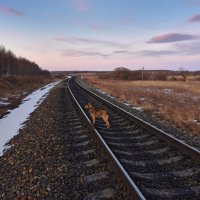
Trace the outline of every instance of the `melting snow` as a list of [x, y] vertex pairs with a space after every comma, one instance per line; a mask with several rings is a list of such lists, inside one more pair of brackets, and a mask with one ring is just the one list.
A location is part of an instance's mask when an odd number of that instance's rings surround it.
[[2, 101], [8, 101], [8, 98], [1, 98]]
[[110, 97], [111, 98], [115, 99], [115, 97], [111, 95], [106, 92], [103, 91], [99, 89], [96, 89], [97, 91]]
[[[97, 91], [112, 98], [116, 98], [107, 93], [99, 89], [96, 89]], [[142, 112], [143, 111], [143, 107], [130, 107], [138, 111]], [[120, 101], [122, 103], [127, 106], [131, 106], [132, 105], [126, 102]], [[142, 97], [141, 96], [141, 101], [143, 101], [147, 98]]]
[[8, 102], [0, 101], [0, 106], [3, 105], [9, 105], [9, 103]]
[[139, 111], [143, 111], [143, 108], [141, 107], [131, 107], [134, 109]]
[[0, 98], [0, 106], [3, 105], [9, 105], [8, 98]]
[[99, 89], [96, 89], [97, 91], [103, 94], [107, 94], [107, 93]]
[[23, 123], [26, 121], [29, 116], [42, 102], [45, 99], [49, 92], [59, 81], [57, 82], [48, 84], [48, 85], [44, 87], [37, 90], [31, 94], [26, 97], [23, 101], [23, 102], [18, 108], [11, 110], [11, 111], [8, 115], [1, 119], [0, 120], [0, 156], [4, 153], [4, 148], [5, 150], [9, 148], [9, 146], [4, 147], [6, 143], [17, 134], [20, 128], [23, 127]]
[[199, 125], [200, 125], [200, 121], [199, 123], [198, 120], [193, 120], [193, 122]]
[[130, 104], [125, 102], [120, 101], [125, 105], [128, 106], [130, 106]]
[[199, 97], [197, 96], [192, 96], [192, 98], [194, 101], [198, 101], [199, 99]]
[[172, 93], [174, 91], [171, 89], [164, 89], [164, 93], [167, 94]]

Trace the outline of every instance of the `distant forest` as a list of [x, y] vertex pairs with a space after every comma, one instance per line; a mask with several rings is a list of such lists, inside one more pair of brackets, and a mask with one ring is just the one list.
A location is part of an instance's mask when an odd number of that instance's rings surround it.
[[19, 77], [38, 76], [49, 76], [50, 74], [50, 72], [46, 70], [42, 70], [36, 63], [28, 60], [28, 59], [21, 57], [16, 57], [16, 56], [12, 51], [8, 50], [2, 45], [0, 47], [0, 76], [1, 78], [8, 77]]
[[187, 71], [182, 67], [179, 68], [179, 71], [163, 70], [140, 70], [132, 71], [127, 68], [123, 67], [117, 67], [119, 68], [115, 68], [114, 71], [112, 71], [108, 73], [101, 73], [101, 78], [107, 79], [126, 80], [170, 80], [176, 81], [180, 80], [185, 81], [191, 79], [189, 80], [193, 80], [200, 81], [200, 71]]

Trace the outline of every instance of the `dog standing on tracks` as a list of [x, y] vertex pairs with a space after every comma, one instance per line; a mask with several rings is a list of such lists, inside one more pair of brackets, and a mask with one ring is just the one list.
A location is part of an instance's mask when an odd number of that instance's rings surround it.
[[93, 121], [93, 126], [95, 123], [96, 116], [97, 117], [102, 117], [102, 118], [106, 124], [108, 129], [110, 126], [108, 119], [108, 117], [109, 117], [107, 112], [106, 110], [101, 108], [97, 108], [93, 107], [91, 103], [89, 103], [85, 105], [85, 108], [89, 110], [91, 116]]

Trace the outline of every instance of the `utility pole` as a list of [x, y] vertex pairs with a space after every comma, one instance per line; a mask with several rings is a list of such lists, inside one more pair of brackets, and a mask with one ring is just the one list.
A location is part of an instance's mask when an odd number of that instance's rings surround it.
[[144, 65], [142, 68], [142, 82], [144, 79]]

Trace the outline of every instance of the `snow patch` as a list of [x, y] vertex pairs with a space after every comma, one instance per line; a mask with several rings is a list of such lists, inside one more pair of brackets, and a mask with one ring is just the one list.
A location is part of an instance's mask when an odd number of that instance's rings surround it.
[[107, 93], [99, 89], [96, 89], [97, 91], [103, 94], [107, 94]]
[[28, 94], [28, 92], [22, 92], [23, 97], [24, 96]]
[[167, 94], [172, 93], [174, 91], [171, 89], [164, 89], [164, 93]]
[[200, 125], [200, 121], [199, 123], [198, 120], [194, 120], [192, 121], [198, 125]]
[[1, 98], [2, 101], [8, 101], [8, 100], [7, 96], [6, 98]]
[[[99, 89], [96, 89], [97, 91], [101, 93], [114, 99], [116, 98], [111, 95]], [[131, 107], [131, 108], [141, 112], [143, 111], [143, 107]], [[132, 105], [126, 102], [120, 101], [118, 101], [124, 104], [125, 105], [130, 107]], [[143, 97], [142, 97], [140, 98], [142, 102], [143, 101], [147, 99]]]
[[194, 101], [198, 101], [199, 99], [199, 97], [197, 96], [192, 96], [192, 98]]
[[142, 112], [143, 110], [143, 108], [141, 107], [130, 107], [134, 109]]
[[7, 97], [5, 98], [0, 98], [0, 106], [3, 105], [1, 106], [9, 105], [10, 104]]
[[8, 105], [11, 103], [3, 101], [0, 100], [0, 106], [3, 105], [3, 106]]
[[103, 91], [99, 89], [96, 89], [97, 91], [105, 95], [106, 95], [111, 98], [115, 99], [115, 97], [111, 95], [106, 92]]
[[130, 104], [125, 102], [121, 102], [123, 101], [120, 102], [127, 106], [130, 106]]
[[61, 81], [57, 82], [51, 83], [47, 85], [41, 90], [41, 88], [32, 93], [25, 98], [23, 99], [23, 103], [17, 108], [13, 109], [8, 115], [1, 119], [0, 120], [0, 157], [5, 151], [6, 150], [11, 147], [7, 145], [5, 150], [5, 148], [5, 144], [10, 141], [11, 138], [17, 134], [18, 134], [19, 129], [23, 127], [24, 125], [23, 123], [27, 120], [30, 115], [42, 102], [46, 97], [51, 89], [57, 84]]

